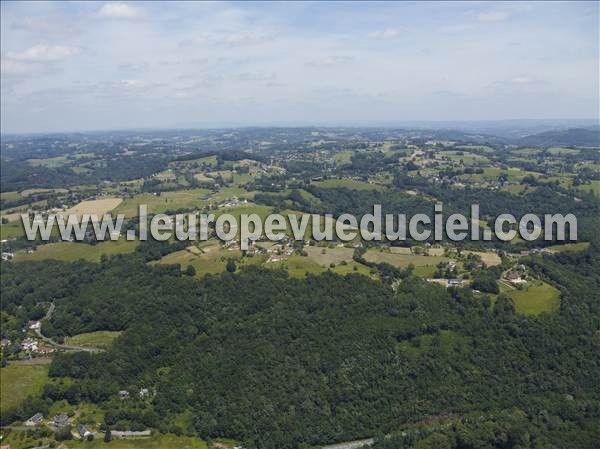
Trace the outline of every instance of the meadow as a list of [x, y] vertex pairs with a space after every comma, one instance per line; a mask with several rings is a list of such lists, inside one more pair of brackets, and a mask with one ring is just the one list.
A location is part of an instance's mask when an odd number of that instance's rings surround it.
[[138, 244], [138, 241], [129, 241], [124, 238], [114, 241], [107, 241], [92, 245], [85, 243], [63, 242], [51, 243], [38, 246], [36, 251], [32, 254], [28, 254], [24, 251], [19, 251], [15, 254], [14, 261], [36, 261], [52, 259], [66, 261], [73, 261], [81, 259], [93, 262], [99, 262], [103, 254], [109, 256], [117, 254], [133, 252]]
[[48, 369], [48, 365], [44, 364], [11, 364], [0, 369], [0, 410], [4, 410], [18, 405], [28, 396], [40, 392], [47, 379]]
[[371, 184], [367, 182], [350, 179], [328, 179], [323, 181], [318, 181], [311, 183], [314, 185], [321, 188], [345, 188], [357, 190], [382, 190], [384, 187], [376, 184]]
[[305, 247], [304, 249], [307, 253], [309, 258], [311, 259], [321, 266], [329, 267], [331, 263], [337, 265], [344, 261], [348, 262], [352, 261], [354, 250], [353, 248], [330, 248], [313, 246], [315, 247]]
[[97, 331], [95, 332], [80, 334], [65, 338], [65, 344], [68, 345], [81, 347], [102, 348], [108, 348], [112, 343], [121, 333], [116, 331]]
[[560, 293], [556, 288], [545, 282], [536, 280], [536, 281], [526, 283], [522, 290], [517, 289], [509, 290], [503, 285], [502, 290], [511, 297], [515, 305], [515, 309], [519, 313], [530, 315], [536, 315], [545, 312], [552, 312], [558, 309], [560, 305]]

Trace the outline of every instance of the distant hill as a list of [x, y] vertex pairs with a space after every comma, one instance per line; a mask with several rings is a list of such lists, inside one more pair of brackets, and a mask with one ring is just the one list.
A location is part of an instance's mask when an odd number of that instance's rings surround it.
[[592, 129], [580, 128], [575, 128], [563, 130], [549, 131], [531, 135], [519, 139], [518, 144], [525, 146], [555, 146], [562, 145], [585, 146], [600, 146], [600, 126]]

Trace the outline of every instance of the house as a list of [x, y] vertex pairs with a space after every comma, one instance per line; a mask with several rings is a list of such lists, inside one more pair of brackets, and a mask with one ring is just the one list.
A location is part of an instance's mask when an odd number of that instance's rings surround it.
[[1, 254], [1, 258], [3, 261], [7, 261], [12, 259], [14, 257], [14, 253], [8, 252], [2, 252]]
[[129, 396], [129, 392], [126, 390], [120, 390], [119, 393], [118, 392], [120, 398], [123, 399]]
[[6, 338], [2, 338], [0, 341], [0, 347], [4, 348], [8, 347], [11, 343], [11, 341], [10, 340]]
[[30, 321], [29, 324], [29, 329], [34, 330], [39, 330], [41, 327], [41, 322], [39, 321]]
[[41, 413], [37, 413], [34, 415], [26, 421], [24, 422], [25, 426], [35, 426], [41, 424], [41, 423], [43, 419], [43, 415]]
[[80, 423], [77, 427], [77, 430], [81, 438], [82, 439], [86, 439], [89, 435], [93, 435], [92, 434], [86, 427], [81, 424]]
[[447, 283], [447, 286], [450, 287], [457, 286], [461, 286], [463, 283], [463, 281], [459, 279], [449, 279]]
[[69, 419], [68, 415], [64, 414], [60, 414], [53, 417], [53, 424], [58, 427], [63, 427], [67, 425]]
[[38, 341], [34, 339], [29, 337], [24, 339], [21, 343], [21, 348], [25, 351], [34, 352], [38, 350]]
[[511, 271], [513, 272], [508, 273], [506, 277], [507, 281], [513, 284], [521, 284], [526, 282], [527, 281], [523, 278], [521, 273], [515, 271]]
[[141, 388], [139, 392], [139, 397], [142, 398], [147, 397], [149, 395], [149, 391], [148, 388]]

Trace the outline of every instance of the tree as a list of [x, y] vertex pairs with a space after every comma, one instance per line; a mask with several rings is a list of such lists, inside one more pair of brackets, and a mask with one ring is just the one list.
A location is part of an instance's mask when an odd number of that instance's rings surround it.
[[188, 276], [192, 277], [196, 275], [196, 270], [192, 265], [188, 265], [186, 270], [185, 273]]
[[105, 443], [109, 443], [112, 439], [111, 429], [107, 428], [104, 437], [104, 441]]
[[231, 259], [228, 259], [226, 266], [226, 270], [231, 273], [235, 272], [236, 270], [236, 265], [234, 260], [230, 258]]

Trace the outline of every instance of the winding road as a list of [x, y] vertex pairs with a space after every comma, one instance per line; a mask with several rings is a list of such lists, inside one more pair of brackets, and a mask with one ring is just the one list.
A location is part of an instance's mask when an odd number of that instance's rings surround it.
[[[57, 342], [49, 337], [43, 335], [41, 331], [41, 325], [40, 328], [34, 330], [38, 337], [45, 342], [54, 347], [65, 351], [78, 352], [88, 352], [95, 353], [104, 352], [104, 349], [91, 347], [73, 346], [74, 345], [61, 344]], [[50, 318], [55, 309], [54, 303], [51, 303], [46, 314], [40, 321], [41, 322]]]

